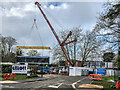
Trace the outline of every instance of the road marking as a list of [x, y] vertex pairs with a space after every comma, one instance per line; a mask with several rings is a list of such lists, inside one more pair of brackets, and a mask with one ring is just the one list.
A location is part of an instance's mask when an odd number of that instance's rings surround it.
[[59, 83], [59, 85], [55, 86], [57, 85], [49, 85], [48, 87], [54, 88], [58, 88], [64, 83]]
[[78, 84], [76, 83], [80, 82], [85, 79], [89, 77], [86, 77], [73, 83], [72, 86], [75, 90], [76, 89], [75, 84]]
[[0, 85], [2, 83], [19, 83], [16, 81], [0, 81]]
[[15, 88], [13, 86], [5, 85], [0, 85], [4, 88]]

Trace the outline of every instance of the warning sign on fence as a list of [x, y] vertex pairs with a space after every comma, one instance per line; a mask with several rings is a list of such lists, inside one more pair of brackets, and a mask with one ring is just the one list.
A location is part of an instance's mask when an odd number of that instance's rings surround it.
[[105, 68], [97, 68], [97, 74], [102, 74], [100, 75], [105, 76]]

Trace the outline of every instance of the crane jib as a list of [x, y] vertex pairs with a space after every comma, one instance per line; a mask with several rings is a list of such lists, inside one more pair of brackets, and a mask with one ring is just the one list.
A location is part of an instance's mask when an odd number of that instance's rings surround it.
[[[69, 56], [66, 51], [64, 47], [65, 46], [60, 44], [65, 44], [65, 42], [67, 39], [72, 33], [71, 31], [70, 33], [67, 37], [66, 40], [65, 40], [61, 43], [60, 39], [59, 38], [54, 29], [47, 18], [40, 6], [42, 6], [37, 2], [35, 2], [35, 5], [37, 5], [42, 14], [47, 22], [53, 33], [58, 41], [59, 45], [60, 45], [63, 52], [66, 58], [68, 63], [72, 66], [74, 66], [73, 62], [71, 61]], [[73, 42], [72, 40], [71, 42], [67, 42], [69, 43]], [[74, 41], [76, 41], [75, 39]]]

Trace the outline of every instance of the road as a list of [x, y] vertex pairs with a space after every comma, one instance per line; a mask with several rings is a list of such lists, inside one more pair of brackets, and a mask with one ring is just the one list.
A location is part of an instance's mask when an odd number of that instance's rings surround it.
[[19, 88], [17, 89], [22, 88], [27, 88], [25, 89], [29, 88], [35, 90], [33, 89], [46, 88], [69, 88], [73, 89], [75, 85], [76, 88], [75, 83], [77, 86], [76, 82], [79, 81], [79, 85], [81, 81], [82, 85], [85, 81], [85, 83], [90, 83], [90, 81], [87, 82], [87, 80], [84, 80], [88, 77], [86, 76], [73, 76], [59, 75], [53, 75], [56, 77], [53, 79], [41, 81], [29, 82], [20, 83], [12, 84], [2, 85], [2, 88]]

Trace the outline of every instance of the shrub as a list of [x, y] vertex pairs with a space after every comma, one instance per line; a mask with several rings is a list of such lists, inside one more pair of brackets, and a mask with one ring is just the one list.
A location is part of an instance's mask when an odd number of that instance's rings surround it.
[[120, 55], [118, 55], [116, 59], [116, 64], [119, 70], [120, 70]]
[[36, 75], [29, 75], [31, 76], [27, 76], [27, 78], [39, 77]]
[[2, 65], [2, 73], [12, 73], [12, 65]]

